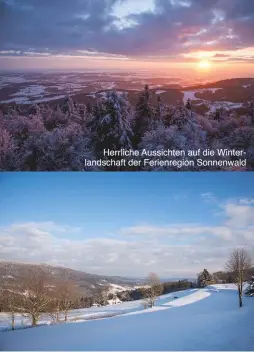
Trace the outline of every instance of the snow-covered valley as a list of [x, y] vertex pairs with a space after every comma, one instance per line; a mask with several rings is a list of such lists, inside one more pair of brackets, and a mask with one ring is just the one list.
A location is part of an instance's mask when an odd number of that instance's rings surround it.
[[[167, 104], [174, 104], [179, 101], [183, 104], [186, 104], [187, 100], [195, 101], [194, 108], [198, 113], [205, 107], [207, 113], [212, 113], [223, 107], [227, 110], [238, 109], [242, 108], [252, 95], [254, 83], [253, 78], [237, 79], [221, 81], [201, 85], [193, 79], [186, 82], [179, 78], [175, 78], [171, 75], [163, 77], [158, 76], [157, 78], [148, 73], [143, 78], [142, 73], [132, 74], [134, 73], [117, 73], [79, 72], [53, 73], [48, 73], [4, 74], [0, 78], [0, 104], [21, 104], [23, 105], [36, 104], [47, 102], [55, 104], [59, 102], [68, 95], [72, 96], [78, 102], [85, 103], [92, 102], [96, 99], [104, 99], [110, 90], [115, 89], [117, 94], [126, 96], [135, 106], [138, 95], [143, 88], [145, 84], [148, 84], [154, 97], [154, 102], [160, 95], [163, 102]], [[196, 96], [198, 94], [208, 93], [209, 94], [201, 98]], [[198, 84], [190, 88], [189, 84]]]
[[[96, 351], [145, 350], [149, 351], [158, 350], [210, 350], [253, 350], [254, 338], [254, 328], [253, 315], [254, 311], [253, 298], [249, 297], [244, 297], [244, 306], [240, 309], [238, 305], [236, 288], [232, 285], [213, 285], [206, 288], [182, 291], [160, 296], [157, 300], [154, 308], [144, 309], [141, 301], [128, 302], [104, 307], [96, 307], [78, 310], [70, 312], [70, 317], [79, 315], [78, 324], [71, 322], [60, 324], [0, 333], [0, 350], [70, 350], [74, 351], [83, 350]], [[105, 318], [105, 314], [114, 313], [118, 314], [125, 313], [117, 316]], [[92, 316], [98, 316], [95, 320], [84, 320]], [[4, 317], [1, 315], [2, 322]]]
[[218, 109], [224, 108], [225, 110], [229, 110], [239, 108], [243, 106], [243, 103], [236, 103], [229, 101], [214, 101], [203, 99], [196, 97], [196, 93], [211, 92], [213, 93], [217, 91], [217, 90], [221, 90], [223, 88], [202, 88], [204, 89], [191, 90], [181, 91], [184, 95], [183, 100], [183, 104], [184, 102], [185, 106], [188, 100], [192, 101], [195, 100], [199, 100], [197, 101], [199, 102], [194, 105], [199, 105], [203, 104], [206, 105], [209, 110], [209, 112], [213, 113], [214, 112]]

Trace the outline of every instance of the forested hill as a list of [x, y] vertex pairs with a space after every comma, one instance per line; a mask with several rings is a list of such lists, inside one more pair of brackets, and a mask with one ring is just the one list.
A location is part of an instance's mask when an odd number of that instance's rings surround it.
[[[244, 104], [245, 114], [237, 112], [238, 103], [227, 104], [223, 102], [219, 104], [205, 100], [206, 95], [211, 93], [205, 91], [199, 92], [199, 99], [193, 100], [193, 92], [188, 91], [184, 93], [185, 104], [178, 101], [174, 104], [168, 104], [164, 102], [162, 94], [158, 94], [154, 101], [155, 94], [146, 85], [144, 90], [138, 94], [136, 104], [130, 103], [127, 96], [114, 90], [108, 92], [103, 99], [96, 99], [95, 103], [82, 104], [75, 101], [72, 97], [68, 97], [60, 104], [53, 106], [46, 103], [40, 104], [3, 106], [0, 110], [0, 146], [1, 150], [0, 165], [0, 170], [43, 171], [90, 171], [94, 170], [109, 171], [131, 171], [170, 170], [174, 171], [231, 170], [254, 170], [254, 101], [250, 100]], [[104, 149], [115, 150], [135, 150], [138, 154], [137, 162], [134, 166], [125, 159], [105, 159]], [[175, 159], [169, 160], [167, 156], [157, 159], [161, 150], [180, 150], [181, 152]], [[229, 149], [238, 150], [244, 155], [243, 162], [231, 155], [221, 153], [221, 149]], [[213, 157], [208, 156], [200, 159], [200, 152], [208, 149], [216, 151]], [[195, 103], [201, 109], [209, 107], [208, 112], [204, 113], [195, 112]], [[145, 158], [150, 150], [153, 156], [149, 159]], [[190, 156], [188, 151], [195, 151]], [[143, 158], [144, 149], [147, 153]]]

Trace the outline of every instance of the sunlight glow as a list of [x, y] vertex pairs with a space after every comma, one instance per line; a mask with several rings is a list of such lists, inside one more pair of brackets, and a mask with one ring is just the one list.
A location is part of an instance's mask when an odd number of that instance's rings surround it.
[[211, 65], [210, 61], [206, 60], [203, 60], [199, 62], [198, 65], [199, 69], [206, 70], [210, 69]]

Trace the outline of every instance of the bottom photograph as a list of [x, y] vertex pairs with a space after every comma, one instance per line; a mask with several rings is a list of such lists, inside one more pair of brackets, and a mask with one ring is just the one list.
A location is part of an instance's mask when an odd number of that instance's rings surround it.
[[0, 173], [0, 351], [231, 351], [252, 351], [254, 345], [254, 174], [238, 172], [210, 173], [19, 173]]

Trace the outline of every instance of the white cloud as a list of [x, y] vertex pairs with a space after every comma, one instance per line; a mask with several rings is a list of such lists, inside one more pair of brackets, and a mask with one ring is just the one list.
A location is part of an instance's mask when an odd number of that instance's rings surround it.
[[[218, 203], [223, 215], [221, 223], [216, 225], [186, 224], [173, 224], [165, 226], [156, 226], [148, 224], [119, 229], [114, 238], [100, 237], [82, 237], [84, 233], [81, 228], [57, 224], [53, 222], [45, 222], [41, 223], [31, 222], [13, 224], [0, 230], [0, 256], [2, 260], [9, 260], [43, 263], [63, 266], [98, 274], [143, 276], [152, 270], [163, 276], [192, 276], [207, 266], [210, 271], [220, 270], [224, 268], [224, 264], [231, 250], [238, 246], [245, 247], [254, 255], [254, 238], [253, 234], [254, 224], [254, 209], [252, 199], [241, 199]], [[75, 238], [71, 238], [71, 234], [78, 234]]]
[[239, 200], [239, 204], [248, 205], [254, 205], [254, 198], [242, 198]]
[[205, 201], [209, 203], [213, 202], [217, 202], [217, 198], [216, 197], [213, 193], [209, 192], [205, 192], [207, 193], [202, 193], [201, 196], [201, 198]]
[[233, 235], [233, 230], [225, 226], [199, 226], [195, 224], [181, 224], [183, 225], [167, 226], [137, 226], [133, 227], [125, 228], [121, 230], [123, 234], [128, 235], [135, 236], [142, 235], [147, 236], [152, 235], [153, 237], [164, 236], [170, 239], [176, 239], [180, 240], [187, 239], [190, 237], [194, 238], [199, 235], [212, 235], [224, 240], [230, 239]]
[[247, 203], [243, 203], [243, 198], [240, 202], [236, 203], [230, 203], [226, 204], [223, 206], [225, 213], [227, 217], [226, 225], [229, 227], [234, 228], [243, 228], [251, 226], [254, 226], [254, 206], [251, 206], [252, 203], [249, 203], [249, 205], [242, 205]]
[[36, 222], [28, 222], [20, 224], [12, 224], [10, 228], [11, 232], [20, 232], [25, 231], [34, 232], [34, 234], [43, 232], [45, 235], [51, 233], [49, 232], [64, 233], [70, 233], [68, 232], [75, 233], [80, 232], [82, 229], [79, 227], [75, 227], [67, 225], [59, 225], [52, 221], [47, 221], [49, 222], [40, 222], [42, 223]]

